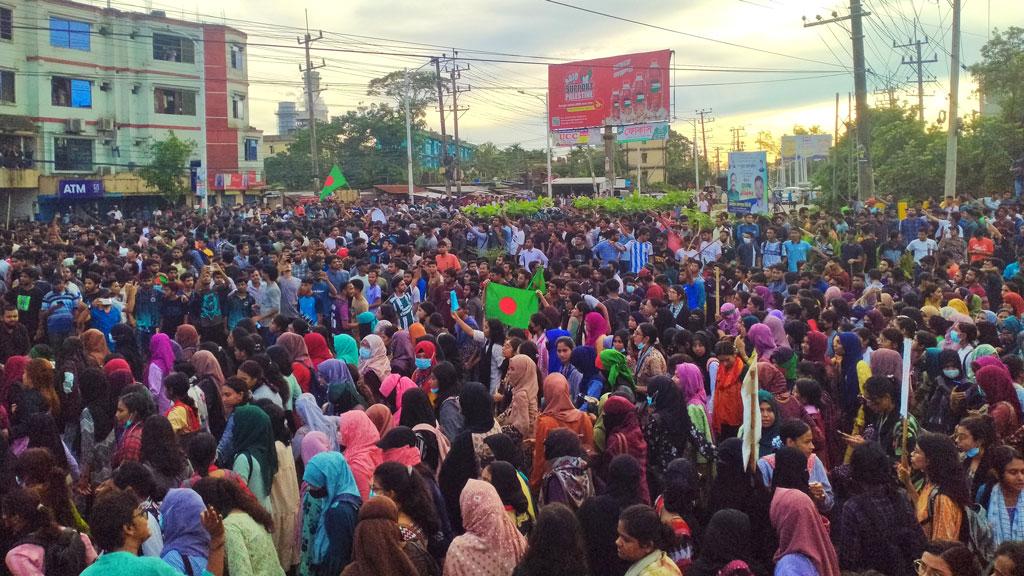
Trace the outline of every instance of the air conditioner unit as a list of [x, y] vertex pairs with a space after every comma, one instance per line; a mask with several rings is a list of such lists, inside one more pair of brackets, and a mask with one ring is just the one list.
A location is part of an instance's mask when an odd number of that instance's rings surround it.
[[109, 175], [113, 174], [113, 166], [99, 166], [97, 170], [98, 174], [102, 176]]
[[103, 81], [105, 82], [100, 83], [100, 90], [105, 92], [110, 90], [111, 88], [111, 83], [109, 82]]
[[102, 118], [98, 120], [97, 126], [97, 130], [103, 132], [113, 132], [116, 128], [116, 124], [113, 118]]
[[69, 133], [82, 133], [84, 129], [84, 123], [82, 119], [77, 119], [74, 118], [65, 120], [65, 131]]

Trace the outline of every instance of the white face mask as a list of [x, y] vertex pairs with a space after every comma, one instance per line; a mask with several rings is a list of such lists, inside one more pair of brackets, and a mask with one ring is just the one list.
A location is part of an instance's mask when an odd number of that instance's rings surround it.
[[745, 244], [749, 244], [752, 243], [753, 239], [750, 237], [743, 237], [743, 241]]

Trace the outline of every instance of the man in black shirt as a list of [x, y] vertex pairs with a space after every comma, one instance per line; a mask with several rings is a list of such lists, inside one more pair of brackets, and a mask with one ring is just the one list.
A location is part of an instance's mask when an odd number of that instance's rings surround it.
[[48, 286], [44, 286], [37, 282], [39, 275], [39, 270], [34, 267], [23, 267], [18, 278], [18, 285], [7, 294], [7, 300], [16, 307], [18, 314], [18, 320], [26, 329], [30, 335], [35, 334], [39, 326], [39, 316], [43, 298], [49, 290]]
[[630, 309], [629, 304], [619, 296], [620, 282], [615, 279], [608, 279], [603, 285], [603, 290], [605, 298], [604, 303], [607, 310], [613, 333], [619, 330], [627, 328], [628, 320]]

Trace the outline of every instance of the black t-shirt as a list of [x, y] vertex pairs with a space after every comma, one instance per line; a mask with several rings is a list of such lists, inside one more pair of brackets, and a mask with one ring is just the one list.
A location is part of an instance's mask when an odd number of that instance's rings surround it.
[[620, 298], [608, 298], [603, 302], [608, 311], [612, 332], [627, 328], [630, 309], [628, 302]]
[[8, 301], [16, 307], [18, 311], [19, 321], [28, 330], [30, 335], [35, 333], [39, 325], [39, 317], [42, 301], [48, 290], [38, 282], [28, 289], [20, 286], [10, 291], [7, 296]]

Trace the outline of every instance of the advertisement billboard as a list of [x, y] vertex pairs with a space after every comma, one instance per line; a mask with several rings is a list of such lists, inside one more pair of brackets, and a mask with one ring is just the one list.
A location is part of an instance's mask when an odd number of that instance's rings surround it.
[[669, 49], [553, 65], [548, 66], [549, 114], [551, 130], [572, 130], [610, 125], [614, 126], [669, 121], [671, 110], [669, 72], [672, 54]]
[[808, 134], [806, 135], [786, 135], [782, 137], [781, 142], [780, 156], [785, 160], [803, 158], [810, 159], [827, 158], [829, 154], [832, 143], [832, 135], [828, 134]]
[[[616, 139], [617, 143], [625, 143], [646, 142], [652, 140], [667, 140], [669, 135], [669, 125], [666, 121], [662, 123], [650, 123], [615, 127]], [[555, 132], [555, 146], [566, 147], [585, 145], [599, 146], [603, 144], [602, 128], [584, 129]]]
[[754, 152], [730, 152], [728, 156], [728, 178], [727, 183], [728, 211], [732, 213], [764, 213], [768, 212], [767, 154], [764, 150]]
[[104, 192], [103, 181], [98, 179], [91, 179], [87, 180], [81, 179], [76, 179], [72, 180], [60, 180], [58, 190], [59, 196], [66, 199], [87, 198], [99, 198], [103, 196]]

